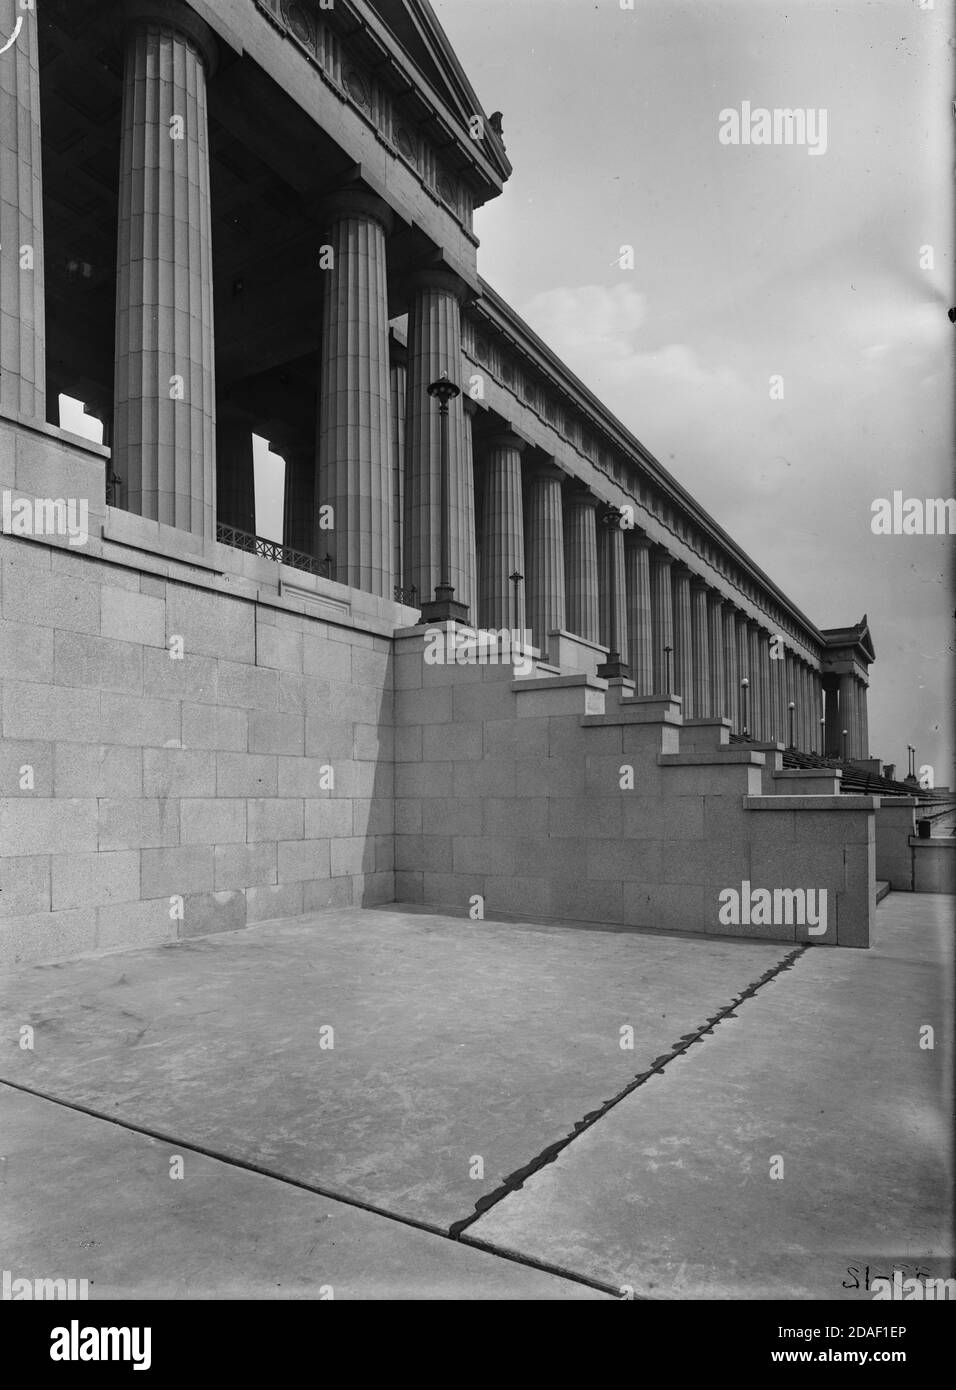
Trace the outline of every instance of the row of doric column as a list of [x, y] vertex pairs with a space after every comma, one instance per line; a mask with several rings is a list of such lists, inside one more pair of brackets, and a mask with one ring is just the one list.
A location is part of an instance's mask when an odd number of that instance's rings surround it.
[[[112, 464], [120, 479], [126, 510], [214, 539], [217, 517], [239, 530], [254, 529], [251, 439], [237, 419], [217, 420], [207, 80], [216, 60], [216, 41], [209, 27], [182, 0], [130, 0], [126, 6], [120, 143]], [[287, 457], [285, 542], [326, 562], [337, 581], [388, 597], [398, 582], [430, 595], [439, 567], [439, 426], [426, 386], [443, 372], [457, 378], [461, 362], [460, 304], [467, 287], [443, 269], [423, 272], [409, 283], [407, 364], [393, 369], [389, 353], [387, 246], [393, 215], [384, 202], [356, 185], [326, 199], [315, 218], [316, 248], [327, 264], [320, 336], [316, 453], [294, 436], [270, 441]], [[22, 17], [21, 34], [2, 65], [0, 104], [0, 404], [30, 418], [45, 419], [45, 368], [40, 100], [35, 9], [0, 0], [3, 33]], [[460, 602], [475, 603], [474, 477], [463, 403], [459, 397], [450, 407], [451, 581]]]
[[[820, 673], [642, 533], [624, 530], [593, 493], [549, 462], [522, 464], [523, 441], [507, 429], [480, 442], [483, 507], [476, 532], [471, 401], [459, 396], [448, 406], [449, 577], [457, 598], [484, 627], [525, 630], [544, 653], [561, 631], [616, 652], [629, 669], [638, 694], [677, 693], [689, 718], [728, 717], [737, 731], [814, 750], [867, 756], [866, 690], [856, 673], [829, 678], [825, 727]], [[136, 0], [127, 10], [120, 148], [113, 448], [128, 510], [211, 538], [219, 509], [238, 530], [255, 528], [249, 431], [224, 415], [217, 428], [207, 79], [217, 57], [214, 36], [181, 0]], [[409, 280], [407, 348], [401, 361], [390, 351], [387, 282], [391, 211], [376, 195], [354, 185], [327, 199], [316, 218], [317, 245], [332, 249], [323, 299], [316, 440], [291, 435], [271, 441], [286, 459], [285, 543], [327, 562], [332, 578], [387, 597], [396, 585], [429, 600], [439, 575], [441, 453], [439, 415], [426, 388], [444, 372], [454, 381], [460, 373], [462, 280], [445, 269], [422, 270]], [[40, 101], [35, 11], [0, 0], [0, 32], [24, 19], [18, 42], [5, 58], [0, 101], [0, 404], [30, 418], [45, 418], [45, 376]]]
[[825, 750], [828, 754], [854, 759], [869, 758], [867, 702], [867, 685], [856, 670], [829, 676], [827, 683]]
[[815, 752], [823, 752], [823, 690], [819, 669], [799, 657], [787, 644], [638, 530], [605, 521], [600, 499], [553, 464], [532, 465], [522, 480], [522, 441], [512, 434], [499, 434], [483, 441], [475, 463], [483, 478], [483, 504], [479, 527], [479, 600], [472, 618], [484, 628], [530, 629], [533, 643], [547, 655], [555, 633], [565, 631], [620, 654], [639, 695], [680, 694], [685, 718], [729, 718], [735, 731]]

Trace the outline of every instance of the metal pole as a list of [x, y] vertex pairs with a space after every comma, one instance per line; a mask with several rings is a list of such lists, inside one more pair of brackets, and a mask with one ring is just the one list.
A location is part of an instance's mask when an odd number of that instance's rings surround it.
[[448, 434], [449, 409], [447, 400], [441, 398], [439, 407], [440, 413], [440, 584], [443, 589], [450, 589], [450, 547], [448, 505], [449, 483]]
[[439, 480], [440, 530], [439, 582], [435, 589], [434, 600], [423, 604], [421, 610], [422, 617], [426, 622], [455, 620], [465, 622], [468, 617], [468, 606], [454, 599], [454, 589], [450, 581], [450, 555], [449, 478], [450, 472], [449, 449], [449, 402], [460, 394], [460, 390], [443, 371], [439, 378], [427, 388], [428, 394], [439, 401], [439, 435], [440, 457]]
[[514, 586], [514, 620], [517, 629], [522, 626], [521, 620], [522, 618], [519, 589], [519, 585], [523, 580], [524, 576], [516, 570], [508, 577]]

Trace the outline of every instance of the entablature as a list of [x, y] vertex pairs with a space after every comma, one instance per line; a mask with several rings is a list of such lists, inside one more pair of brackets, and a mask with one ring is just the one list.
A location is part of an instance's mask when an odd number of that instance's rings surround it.
[[[339, 97], [363, 120], [390, 152], [413, 172], [429, 195], [452, 217], [473, 241], [473, 210], [499, 194], [511, 170], [500, 139], [488, 120], [463, 74], [446, 65], [447, 91], [439, 92], [367, 0], [339, 0], [327, 7], [318, 0], [242, 0], [255, 6], [304, 56]], [[421, 4], [400, 0], [403, 11], [421, 11]], [[480, 129], [480, 138], [473, 138], [469, 130]]]

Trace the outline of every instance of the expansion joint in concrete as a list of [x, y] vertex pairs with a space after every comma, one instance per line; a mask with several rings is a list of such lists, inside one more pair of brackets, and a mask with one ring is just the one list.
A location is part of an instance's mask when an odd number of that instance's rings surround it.
[[701, 1027], [685, 1035], [666, 1053], [654, 1059], [648, 1068], [634, 1077], [623, 1089], [597, 1109], [577, 1121], [569, 1133], [544, 1149], [527, 1164], [505, 1177], [499, 1187], [479, 1200], [472, 1215], [452, 1224], [447, 1234], [485, 1248], [482, 1243], [464, 1234], [471, 1225], [511, 1193], [520, 1189], [529, 1178], [556, 1159], [572, 1142], [652, 1077], [661, 1074], [669, 1064], [727, 1019], [735, 1017], [737, 1008], [776, 976], [792, 967], [808, 948], [804, 943], [745, 988], [727, 1005], [705, 1021]]
[[[176, 1152], [193, 1153], [233, 1167], [418, 1230], [444, 1240], [458, 1238], [437, 1224], [402, 1215], [386, 1208], [348, 1196], [331, 1188], [300, 1180], [251, 1161], [171, 1135], [164, 1131], [134, 1123], [90, 1106], [84, 1105], [4, 1077], [0, 1077], [0, 1087], [5, 1087], [134, 1133], [172, 1146]], [[577, 1283], [616, 1296], [620, 1291], [605, 1282], [578, 1274], [571, 1270], [515, 1252], [508, 1252], [481, 1246], [500, 1259]], [[478, 1246], [479, 1242], [472, 1240], [470, 1244]]]

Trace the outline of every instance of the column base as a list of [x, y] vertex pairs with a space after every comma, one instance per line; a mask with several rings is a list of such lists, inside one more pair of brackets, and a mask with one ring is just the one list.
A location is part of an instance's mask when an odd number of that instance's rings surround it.
[[435, 591], [435, 599], [421, 605], [421, 619], [426, 622], [458, 621], [464, 623], [469, 622], [469, 606], [454, 599], [454, 587], [445, 585], [437, 585]]
[[617, 653], [611, 652], [608, 656], [608, 660], [598, 665], [596, 671], [597, 677], [610, 680], [614, 679], [629, 678], [629, 666], [619, 658]]

